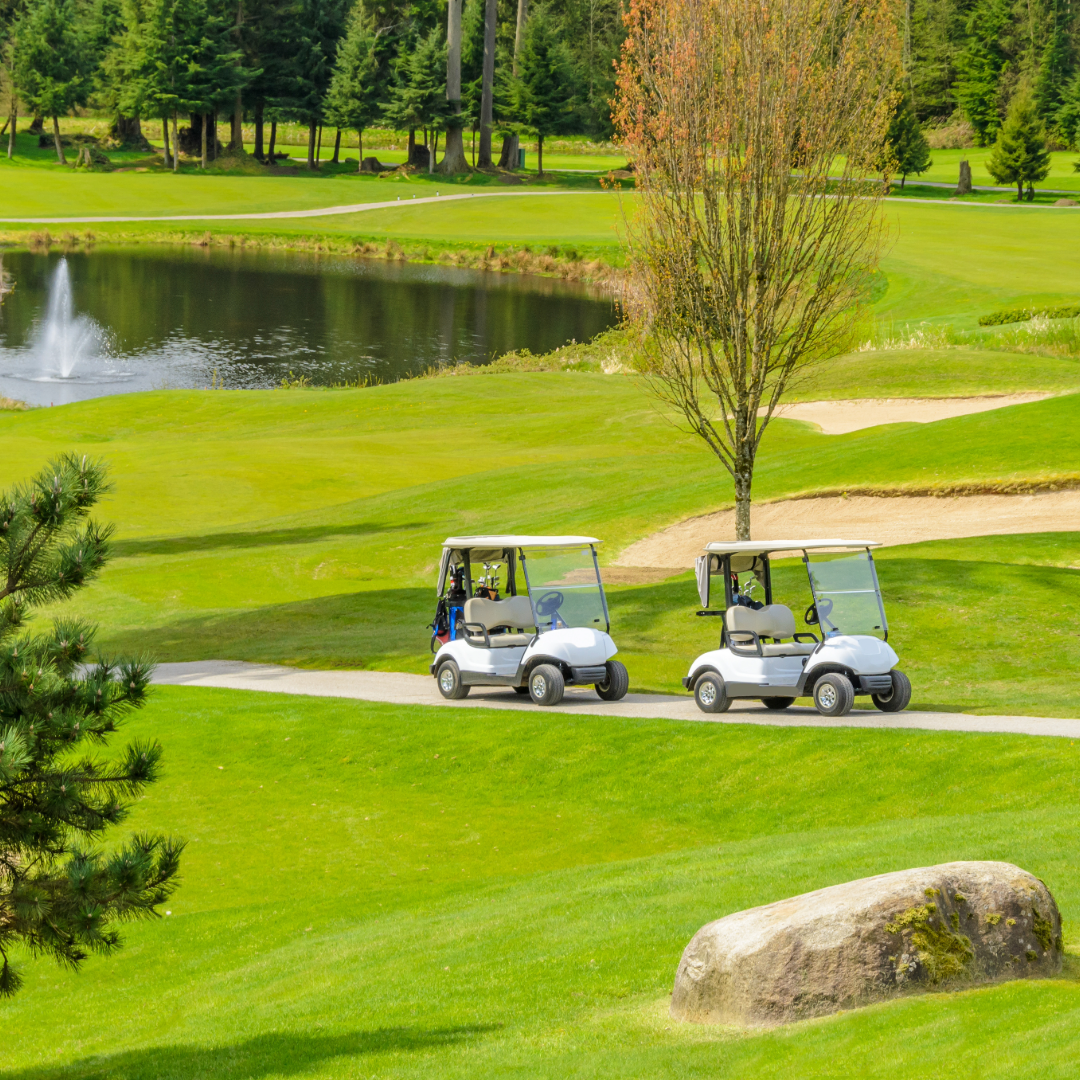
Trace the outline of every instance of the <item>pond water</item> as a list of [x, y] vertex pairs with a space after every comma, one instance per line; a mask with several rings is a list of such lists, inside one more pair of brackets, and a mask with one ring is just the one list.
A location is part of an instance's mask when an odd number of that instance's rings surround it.
[[107, 249], [49, 255], [18, 251], [2, 253], [3, 274], [10, 289], [0, 305], [0, 393], [36, 404], [59, 404], [101, 395], [147, 389], [205, 387], [216, 381], [229, 388], [267, 388], [291, 373], [318, 386], [373, 378], [387, 382], [457, 360], [484, 363], [514, 348], [544, 352], [573, 340], [584, 341], [616, 322], [615, 303], [595, 290], [552, 279], [332, 256], [252, 251], [172, 247]]

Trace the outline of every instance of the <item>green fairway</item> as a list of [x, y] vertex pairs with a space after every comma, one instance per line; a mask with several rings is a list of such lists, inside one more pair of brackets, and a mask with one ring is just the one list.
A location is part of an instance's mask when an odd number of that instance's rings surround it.
[[[932, 166], [919, 177], [912, 176], [908, 179], [913, 182], [917, 179], [955, 184], [958, 180], [960, 160], [967, 160], [971, 167], [973, 184], [979, 186], [1000, 186], [987, 170], [987, 162], [992, 152], [992, 147], [931, 151]], [[1076, 151], [1052, 151], [1050, 173], [1037, 187], [1080, 190], [1080, 174], [1073, 167], [1078, 158]]]
[[1068, 740], [926, 732], [792, 729], [585, 719], [547, 713], [408, 708], [225, 691], [162, 689], [127, 732], [160, 738], [166, 746], [166, 776], [138, 806], [129, 826], [173, 832], [187, 839], [182, 885], [162, 922], [127, 927], [125, 950], [72, 975], [43, 960], [28, 962], [26, 991], [4, 1007], [7, 1030], [19, 1033], [0, 1047], [0, 1072], [6, 1080], [112, 1077], [147, 1080], [266, 1076], [356, 1077], [595, 1076], [827, 1077], [921, 1075], [1070, 1077], [1080, 1030], [1080, 988], [1071, 956], [1061, 979], [903, 1000], [769, 1033], [674, 1024], [665, 1011], [680, 951], [700, 925], [725, 913], [860, 876], [954, 859], [1013, 860], [1047, 881], [1064, 913], [1067, 949], [1073, 948], [1080, 879], [1070, 853], [1080, 787], [1075, 748]]
[[[76, 608], [101, 622], [107, 648], [147, 649], [170, 661], [211, 657], [424, 671], [438, 547], [446, 535], [487, 531], [580, 532], [603, 536], [605, 563], [632, 541], [676, 520], [731, 504], [730, 481], [696, 440], [678, 436], [632, 379], [572, 373], [419, 380], [357, 391], [165, 392], [106, 398], [66, 407], [0, 415], [6, 450], [2, 483], [28, 475], [60, 447], [100, 454], [112, 463], [118, 491], [103, 512], [120, 526], [116, 562]], [[1080, 662], [1080, 641], [1072, 631], [1078, 598], [1076, 535], [1060, 534], [1043, 542], [1037, 566], [1017, 569], [1034, 542], [1028, 539], [967, 544], [961, 566], [949, 559], [950, 545], [890, 552], [882, 573], [896, 644], [915, 678], [917, 706], [1080, 715], [1080, 696], [1070, 673]], [[922, 491], [964, 483], [1008, 489], [1034, 481], [1072, 483], [1080, 436], [1072, 423], [1075, 395], [926, 425], [897, 425], [830, 437], [800, 422], [776, 421], [765, 438], [754, 485], [757, 499], [812, 491], [904, 487]], [[634, 687], [676, 690], [690, 658], [713, 645], [713, 628], [692, 617], [696, 602], [689, 578], [671, 583], [613, 590], [613, 616]], [[1038, 642], [1022, 634], [1033, 605], [1046, 613], [1051, 627]], [[1034, 657], [1049, 639], [1059, 661], [1049, 673]]]

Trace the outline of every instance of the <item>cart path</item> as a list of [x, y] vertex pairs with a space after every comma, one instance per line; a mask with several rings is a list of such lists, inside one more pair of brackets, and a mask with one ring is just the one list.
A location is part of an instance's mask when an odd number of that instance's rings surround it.
[[518, 197], [528, 196], [543, 197], [578, 195], [611, 195], [605, 191], [586, 191], [562, 190], [558, 191], [507, 191], [466, 193], [354, 204], [312, 209], [254, 213], [170, 215], [146, 216], [103, 216], [2, 218], [2, 224], [77, 224], [140, 222], [212, 221], [297, 219], [354, 214], [367, 211], [481, 198]]
[[[726, 714], [710, 715], [702, 713], [689, 695], [629, 694], [620, 702], [602, 702], [591, 688], [569, 688], [563, 702], [548, 711], [603, 717], [648, 718], [790, 727], [833, 727], [894, 728], [1020, 734], [1080, 738], [1080, 720], [1014, 716], [982, 716], [954, 713], [908, 711], [897, 715], [857, 709], [844, 718], [822, 717], [812, 707], [796, 706], [780, 714], [766, 709], [755, 701], [734, 704]], [[462, 701], [443, 700], [430, 676], [403, 673], [364, 671], [318, 671], [238, 661], [199, 661], [159, 664], [153, 681], [158, 684], [225, 688], [313, 696], [347, 698], [404, 705], [527, 710], [539, 708], [523, 697], [501, 688], [476, 688]]]

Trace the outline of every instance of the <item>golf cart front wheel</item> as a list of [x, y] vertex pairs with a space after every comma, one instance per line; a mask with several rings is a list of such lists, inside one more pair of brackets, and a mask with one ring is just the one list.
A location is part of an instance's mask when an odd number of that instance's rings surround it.
[[708, 672], [699, 677], [695, 685], [695, 700], [700, 710], [707, 713], [721, 713], [727, 711], [731, 702], [726, 693], [726, 688], [723, 678], [717, 673]]
[[563, 675], [558, 667], [548, 664], [541, 664], [534, 669], [529, 677], [529, 694], [536, 705], [549, 706], [557, 704], [562, 700], [565, 686]]
[[626, 695], [629, 685], [628, 671], [620, 661], [608, 661], [605, 665], [607, 676], [605, 682], [594, 684], [595, 691], [602, 700], [609, 701], [616, 701], [621, 699]]
[[779, 697], [762, 698], [762, 703], [767, 709], [774, 710], [783, 710], [788, 708], [794, 704], [795, 698]]
[[439, 667], [436, 678], [439, 690], [444, 698], [452, 700], [464, 699], [469, 693], [471, 687], [462, 684], [460, 672], [456, 663], [452, 661], [446, 661]]
[[904, 673], [895, 669], [891, 671], [892, 687], [888, 694], [873, 694], [872, 699], [876, 707], [882, 712], [899, 712], [905, 709], [909, 703], [912, 690], [910, 681]]
[[820, 714], [826, 716], [846, 716], [854, 704], [854, 690], [850, 681], [845, 675], [837, 673], [829, 673], [822, 676], [815, 685], [813, 695], [814, 704]]

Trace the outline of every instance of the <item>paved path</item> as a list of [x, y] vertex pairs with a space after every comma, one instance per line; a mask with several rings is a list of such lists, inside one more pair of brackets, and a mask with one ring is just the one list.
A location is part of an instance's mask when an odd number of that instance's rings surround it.
[[[570, 688], [561, 704], [550, 710], [598, 717], [651, 718], [785, 726], [896, 728], [1024, 734], [1080, 738], [1080, 720], [1009, 716], [979, 716], [951, 713], [909, 711], [894, 715], [858, 709], [844, 718], [821, 717], [813, 708], [798, 706], [780, 713], [768, 711], [756, 701], [733, 705], [727, 713], [711, 716], [700, 712], [690, 696], [630, 694], [620, 703], [601, 702], [592, 690]], [[154, 681], [160, 684], [226, 688], [395, 703], [513, 710], [536, 709], [528, 699], [502, 689], [474, 689], [467, 699], [451, 703], [440, 697], [432, 677], [412, 674], [363, 671], [314, 671], [233, 661], [159, 664]]]
[[366, 211], [434, 203], [441, 203], [479, 198], [521, 197], [525, 196], [544, 197], [575, 195], [602, 195], [610, 193], [602, 191], [570, 191], [511, 191], [467, 193], [345, 205], [322, 208], [258, 213], [204, 214], [160, 216], [90, 216], [66, 217], [2, 218], [3, 224], [60, 224], [128, 222], [208, 221], [298, 219], [353, 214]]

